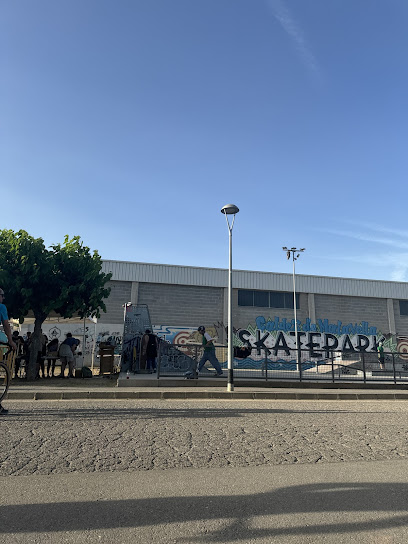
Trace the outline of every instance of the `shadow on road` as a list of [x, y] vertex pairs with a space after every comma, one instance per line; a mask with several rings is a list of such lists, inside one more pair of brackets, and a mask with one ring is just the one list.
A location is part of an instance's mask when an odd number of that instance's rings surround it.
[[[189, 536], [184, 542], [201, 542], [252, 541], [257, 538], [273, 538], [279, 536], [335, 534], [400, 528], [408, 525], [408, 485], [395, 483], [331, 483], [295, 486], [283, 488], [267, 493], [226, 496], [199, 496], [163, 497], [128, 500], [108, 500], [84, 502], [67, 502], [48, 504], [3, 505], [0, 509], [0, 533], [51, 533], [57, 531], [73, 531], [144, 527], [175, 523], [179, 525], [185, 522], [204, 522], [214, 520], [226, 520], [225, 528], [195, 537]], [[338, 522], [340, 512], [343, 520], [347, 514], [373, 512], [362, 521]], [[317, 524], [315, 516], [310, 525], [300, 523], [295, 516], [302, 514], [321, 514], [321, 523]], [[258, 529], [250, 526], [258, 516], [270, 516], [269, 523], [271, 527]], [[293, 524], [274, 523], [274, 516], [293, 514]], [[384, 515], [379, 516], [378, 511]]]

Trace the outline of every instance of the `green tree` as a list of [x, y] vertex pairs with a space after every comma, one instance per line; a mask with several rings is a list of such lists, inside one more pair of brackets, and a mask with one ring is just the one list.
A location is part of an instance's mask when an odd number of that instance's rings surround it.
[[106, 282], [111, 278], [111, 274], [101, 273], [102, 261], [97, 251], [92, 252], [83, 244], [78, 236], [70, 238], [66, 236], [63, 244], [57, 244], [46, 248], [41, 238], [34, 238], [25, 231], [0, 230], [0, 286], [6, 291], [6, 303], [9, 315], [22, 323], [29, 312], [33, 313], [35, 321], [31, 344], [30, 355], [27, 371], [27, 377], [30, 381], [35, 378], [37, 370], [37, 355], [41, 348], [41, 326], [52, 310], [64, 318], [69, 318], [76, 314], [83, 318], [89, 316], [100, 317], [100, 310], [107, 311], [103, 301], [109, 296], [110, 289], [105, 287]]

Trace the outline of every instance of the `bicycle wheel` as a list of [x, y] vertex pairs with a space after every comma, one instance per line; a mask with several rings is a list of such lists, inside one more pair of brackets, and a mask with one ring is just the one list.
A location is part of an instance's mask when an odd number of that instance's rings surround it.
[[9, 387], [10, 381], [10, 373], [8, 368], [4, 363], [0, 362], [0, 402], [1, 402], [7, 393]]

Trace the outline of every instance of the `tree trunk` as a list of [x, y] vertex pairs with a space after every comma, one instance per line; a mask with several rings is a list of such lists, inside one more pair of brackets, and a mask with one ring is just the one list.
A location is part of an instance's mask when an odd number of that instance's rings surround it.
[[38, 360], [39, 352], [41, 352], [42, 346], [42, 324], [46, 317], [40, 316], [35, 316], [34, 332], [31, 337], [31, 341], [29, 349], [29, 359], [26, 371], [28, 381], [35, 380], [38, 374], [39, 369]]

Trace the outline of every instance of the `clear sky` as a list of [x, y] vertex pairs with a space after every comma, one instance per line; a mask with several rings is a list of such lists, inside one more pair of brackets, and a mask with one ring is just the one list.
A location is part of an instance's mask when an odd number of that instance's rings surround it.
[[306, 247], [297, 265], [297, 273], [408, 281], [408, 204], [407, 200], [408, 142], [408, 1], [399, 0], [0, 0], [0, 124], [1, 228], [24, 229], [49, 244], [62, 241], [65, 234], [78, 235], [105, 259], [217, 267], [228, 267], [228, 230], [220, 208], [230, 202], [240, 207], [233, 231], [234, 267], [241, 269], [292, 272], [281, 246]]

